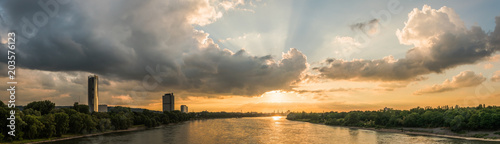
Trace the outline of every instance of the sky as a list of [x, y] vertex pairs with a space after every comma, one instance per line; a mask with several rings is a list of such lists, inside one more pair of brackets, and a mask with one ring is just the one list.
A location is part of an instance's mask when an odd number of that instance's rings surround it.
[[[49, 0], [45, 1], [0, 1], [0, 55], [7, 55], [7, 32], [16, 32], [17, 105], [25, 105], [31, 101], [49, 100], [60, 106], [71, 105], [75, 102], [87, 104], [87, 76], [95, 74], [99, 76], [99, 103], [111, 106], [124, 106], [157, 110], [162, 110], [161, 99], [162, 94], [173, 92], [175, 96], [175, 108], [180, 110], [180, 105], [187, 105], [190, 111], [264, 112], [283, 111], [331, 111], [378, 110], [386, 107], [400, 109], [430, 106], [434, 107], [447, 105], [454, 106], [500, 105], [500, 10], [498, 1], [399, 1], [395, 0], [377, 1], [316, 1], [216, 0], [158, 1], [154, 0], [136, 1], [97, 1]], [[1, 59], [0, 80], [7, 81], [7, 59]], [[7, 96], [1, 96], [0, 100], [7, 101]], [[5, 81], [0, 86], [7, 88]]]

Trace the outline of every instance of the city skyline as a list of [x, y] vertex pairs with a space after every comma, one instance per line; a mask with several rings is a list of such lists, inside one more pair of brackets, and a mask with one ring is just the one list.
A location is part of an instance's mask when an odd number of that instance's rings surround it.
[[[500, 3], [496, 1], [459, 2], [429, 1], [396, 2], [392, 1], [357, 3], [353, 2], [303, 1], [267, 1], [237, 0], [218, 3], [211, 1], [187, 1], [173, 2], [151, 1], [138, 3], [134, 1], [87, 3], [75, 1], [47, 7], [48, 3], [25, 3], [14, 1], [2, 1], [0, 7], [0, 34], [15, 30], [18, 34], [17, 53], [17, 80], [19, 87], [16, 105], [24, 105], [33, 101], [50, 100], [58, 106], [69, 106], [76, 102], [87, 105], [90, 100], [89, 75], [99, 75], [99, 89], [93, 109], [99, 110], [98, 103], [110, 106], [122, 106], [162, 111], [164, 105], [162, 96], [166, 93], [175, 93], [173, 109], [186, 105], [192, 111], [244, 111], [271, 112], [275, 110], [316, 112], [329, 111], [378, 110], [386, 108], [403, 109], [430, 106], [448, 106], [474, 107], [479, 104], [500, 105], [500, 9], [496, 8]], [[6, 37], [0, 35], [2, 54], [7, 55]], [[4, 73], [0, 78], [6, 82], [9, 78]], [[6, 58], [0, 64], [6, 70]]]

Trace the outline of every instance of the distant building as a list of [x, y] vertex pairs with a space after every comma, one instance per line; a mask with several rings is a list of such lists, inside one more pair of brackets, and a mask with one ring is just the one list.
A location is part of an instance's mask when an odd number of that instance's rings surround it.
[[97, 112], [99, 111], [98, 104], [98, 76], [96, 75], [92, 75], [88, 76], [88, 101], [89, 111], [92, 112]]
[[106, 105], [98, 105], [98, 112], [108, 112], [108, 106]]
[[394, 109], [385, 107], [384, 110], [384, 112], [386, 112]]
[[186, 113], [188, 113], [188, 107], [185, 105], [181, 105], [180, 109], [181, 107], [181, 112]]
[[174, 97], [173, 93], [169, 93], [165, 94], [162, 98], [163, 107], [163, 111], [170, 111], [168, 112], [174, 111], [174, 105], [175, 105], [174, 101]]

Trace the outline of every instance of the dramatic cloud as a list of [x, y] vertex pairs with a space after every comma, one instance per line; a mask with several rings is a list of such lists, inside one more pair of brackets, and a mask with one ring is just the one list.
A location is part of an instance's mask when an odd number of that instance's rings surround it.
[[441, 84], [437, 84], [417, 91], [413, 94], [418, 95], [432, 93], [438, 93], [455, 90], [456, 89], [467, 87], [477, 86], [478, 85], [485, 81], [487, 79], [481, 74], [477, 74], [477, 75], [472, 71], [464, 71], [459, 74], [453, 77], [451, 81], [447, 79]]
[[379, 20], [377, 19], [372, 19], [372, 20], [365, 22], [357, 23], [350, 25], [351, 30], [357, 30], [371, 35], [377, 33], [379, 30]]
[[496, 82], [500, 81], [500, 71], [496, 71], [492, 77], [491, 76], [491, 81]]
[[451, 8], [443, 7], [437, 10], [425, 5], [422, 10], [416, 9], [409, 13], [409, 18], [402, 30], [397, 30], [396, 34], [402, 44], [412, 45], [416, 46], [407, 52], [405, 58], [395, 60], [391, 55], [382, 59], [370, 60], [359, 60], [347, 61], [339, 59], [328, 59], [324, 62], [325, 66], [313, 68], [323, 77], [331, 79], [342, 79], [372, 81], [395, 81], [421, 79], [418, 76], [431, 73], [440, 73], [447, 69], [466, 64], [472, 64], [486, 59], [496, 52], [500, 50], [500, 17], [496, 17], [496, 27], [493, 33], [486, 33], [479, 27], [473, 26], [469, 29], [467, 29], [456, 13]]
[[307, 93], [317, 93], [334, 92], [350, 92], [362, 90], [366, 90], [368, 88], [331, 88], [333, 89], [323, 90], [296, 90], [295, 88], [294, 92], [296, 92], [300, 94]]
[[[212, 1], [195, 0], [189, 1], [97, 1], [93, 2], [73, 1], [66, 3], [58, 3], [54, 1], [45, 2], [55, 5], [49, 6], [50, 12], [44, 11], [44, 1], [40, 1], [41, 5], [36, 1], [0, 1], [2, 19], [11, 23], [3, 23], [0, 27], [0, 32], [16, 31], [18, 35], [17, 63], [21, 68], [55, 72], [80, 72], [95, 73], [108, 80], [103, 84], [118, 82], [129, 83], [126, 88], [130, 90], [135, 88], [131, 85], [142, 86], [144, 90], [153, 92], [166, 91], [182, 91], [245, 95], [258, 95], [266, 91], [277, 89], [290, 89], [289, 85], [297, 80], [301, 74], [307, 67], [306, 56], [296, 49], [292, 49], [283, 55], [281, 60], [277, 61], [268, 55], [260, 56], [252, 56], [244, 50], [234, 52], [221, 49], [214, 43], [207, 33], [195, 29], [194, 27], [210, 24], [220, 18], [225, 11], [245, 4], [241, 1], [237, 1], [232, 5], [220, 5]], [[121, 91], [112, 95], [117, 98], [125, 98], [131, 91]], [[2, 43], [0, 54], [6, 55], [6, 47]], [[52, 86], [51, 81], [44, 82], [44, 86]], [[6, 63], [6, 59], [2, 59], [1, 63]], [[39, 15], [44, 13], [46, 17]]]

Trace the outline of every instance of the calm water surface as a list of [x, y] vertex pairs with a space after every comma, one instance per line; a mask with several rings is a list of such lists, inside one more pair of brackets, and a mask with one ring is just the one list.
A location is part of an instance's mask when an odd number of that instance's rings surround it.
[[195, 144], [200, 143], [286, 143], [312, 143], [316, 144], [329, 143], [345, 144], [352, 143], [450, 143], [492, 143], [490, 142], [473, 141], [425, 136], [418, 136], [394, 133], [380, 132], [322, 125], [304, 122], [290, 121], [285, 119], [285, 117], [259, 117], [257, 118], [246, 118], [214, 119], [190, 121], [178, 124], [170, 125], [164, 127], [146, 130], [131, 132], [115, 133], [56, 142], [57, 143], [71, 144], [104, 143], [123, 143], [144, 144], [167, 143], [183, 144], [184, 143], [191, 143]]

